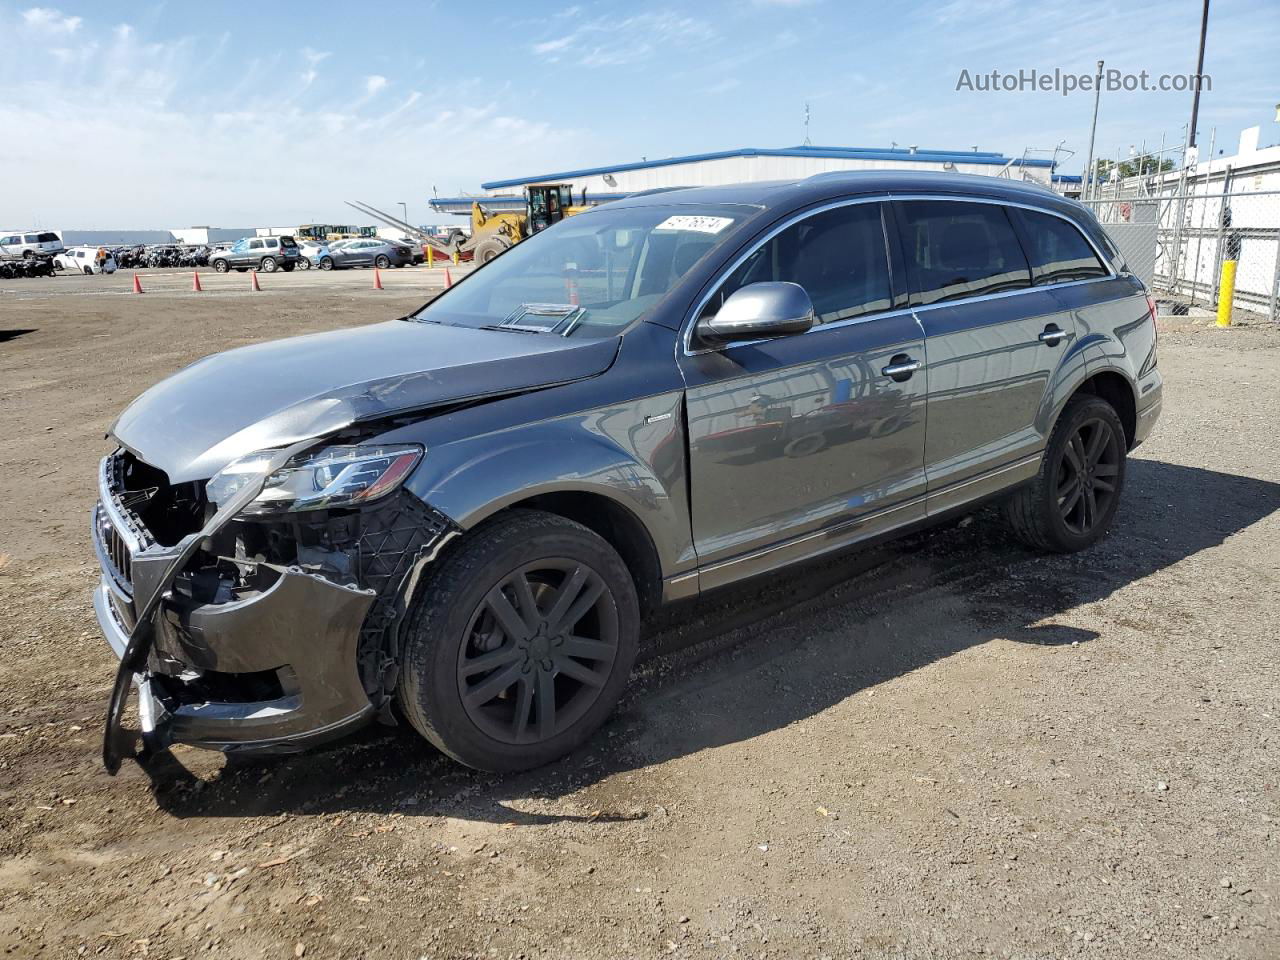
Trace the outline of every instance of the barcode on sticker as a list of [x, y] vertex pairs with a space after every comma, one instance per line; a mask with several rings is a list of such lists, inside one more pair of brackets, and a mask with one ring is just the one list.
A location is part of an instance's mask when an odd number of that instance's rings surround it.
[[668, 218], [658, 225], [654, 230], [673, 230], [697, 232], [713, 234], [719, 233], [733, 222], [733, 218], [710, 216], [688, 215], [675, 215]]

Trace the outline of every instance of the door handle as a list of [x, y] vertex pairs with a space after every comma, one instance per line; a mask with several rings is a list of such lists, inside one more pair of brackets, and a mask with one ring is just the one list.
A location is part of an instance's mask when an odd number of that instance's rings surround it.
[[1045, 329], [1038, 337], [1039, 340], [1051, 346], [1055, 346], [1061, 341], [1068, 336], [1067, 332], [1062, 330], [1055, 325], [1049, 324]]
[[898, 382], [903, 382], [911, 378], [912, 374], [921, 367], [920, 362], [905, 354], [897, 354], [892, 357], [888, 365], [882, 368], [881, 373]]

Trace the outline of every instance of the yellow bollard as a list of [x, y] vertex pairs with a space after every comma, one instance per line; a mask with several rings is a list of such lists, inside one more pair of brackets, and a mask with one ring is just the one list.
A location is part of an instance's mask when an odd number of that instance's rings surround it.
[[428, 244], [427, 249], [427, 263], [428, 267], [432, 267], [434, 264], [434, 248]]
[[1217, 318], [1216, 322], [1218, 327], [1227, 327], [1231, 325], [1231, 317], [1238, 260], [1225, 260], [1222, 265], [1218, 297]]
[[452, 255], [452, 260], [454, 265], [459, 265], [459, 253], [455, 250]]

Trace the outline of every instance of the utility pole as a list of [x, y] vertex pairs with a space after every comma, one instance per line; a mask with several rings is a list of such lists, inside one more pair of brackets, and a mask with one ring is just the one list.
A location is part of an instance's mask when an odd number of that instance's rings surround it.
[[1200, 96], [1200, 78], [1203, 73], [1207, 26], [1210, 0], [1204, 0], [1200, 32], [1195, 84], [1188, 140], [1188, 147], [1196, 147], [1196, 129]]
[[1092, 181], [1094, 177], [1093, 164], [1097, 120], [1098, 116], [1102, 74], [1103, 74], [1104, 61], [1100, 59], [1097, 63], [1097, 69], [1095, 79], [1095, 99], [1088, 152], [1088, 158], [1086, 162], [1084, 186], [1082, 195], [1085, 200], [1090, 199]]

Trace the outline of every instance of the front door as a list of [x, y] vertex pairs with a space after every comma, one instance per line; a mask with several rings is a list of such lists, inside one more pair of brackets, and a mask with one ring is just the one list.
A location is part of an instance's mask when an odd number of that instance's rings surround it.
[[880, 203], [854, 203], [810, 215], [774, 234], [726, 277], [702, 312], [713, 313], [729, 293], [749, 283], [780, 280], [800, 283], [813, 301], [818, 322], [808, 333], [766, 341], [736, 344], [680, 356], [686, 383], [693, 533], [705, 589], [786, 562], [923, 515], [926, 377], [923, 338], [916, 319], [895, 300], [889, 271]]

